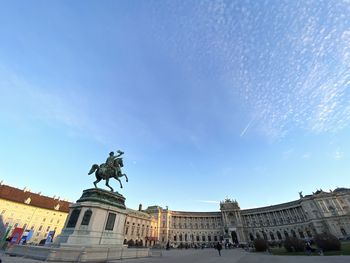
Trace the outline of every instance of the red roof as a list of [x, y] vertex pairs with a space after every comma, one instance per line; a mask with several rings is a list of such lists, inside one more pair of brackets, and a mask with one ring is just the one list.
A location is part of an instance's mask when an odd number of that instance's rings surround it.
[[[69, 207], [70, 203], [66, 201], [60, 200], [34, 193], [9, 186], [5, 185], [0, 185], [0, 199], [4, 199], [10, 201], [26, 205], [25, 201], [30, 197], [30, 202], [28, 205], [46, 209], [69, 213]], [[54, 208], [58, 206], [58, 210]]]

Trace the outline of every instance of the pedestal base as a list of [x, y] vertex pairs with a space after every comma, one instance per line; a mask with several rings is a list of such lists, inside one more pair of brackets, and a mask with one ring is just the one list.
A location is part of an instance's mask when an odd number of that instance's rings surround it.
[[69, 215], [61, 234], [57, 238], [54, 245], [61, 246], [88, 246], [113, 245], [116, 247], [121, 247], [123, 243], [124, 233], [124, 225], [126, 216], [125, 199], [121, 194], [115, 193], [100, 189], [95, 188], [84, 190], [79, 200], [75, 204], [71, 205]]

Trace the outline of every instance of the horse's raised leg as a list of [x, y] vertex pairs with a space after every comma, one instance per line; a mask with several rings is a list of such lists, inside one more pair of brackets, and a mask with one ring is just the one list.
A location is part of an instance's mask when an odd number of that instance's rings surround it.
[[118, 180], [120, 184], [120, 188], [123, 188], [121, 181], [119, 178], [116, 178], [116, 180]]
[[109, 178], [107, 178], [106, 181], [106, 186], [109, 187], [112, 192], [115, 190], [109, 185]]
[[122, 175], [126, 177], [126, 182], [128, 182], [128, 178], [126, 174], [124, 174]]

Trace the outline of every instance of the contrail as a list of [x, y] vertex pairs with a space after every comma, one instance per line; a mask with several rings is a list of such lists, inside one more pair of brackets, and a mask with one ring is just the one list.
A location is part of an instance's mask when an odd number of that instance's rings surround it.
[[240, 137], [244, 136], [246, 132], [252, 123], [253, 123], [254, 119], [253, 117], [251, 120], [243, 130], [240, 135]]

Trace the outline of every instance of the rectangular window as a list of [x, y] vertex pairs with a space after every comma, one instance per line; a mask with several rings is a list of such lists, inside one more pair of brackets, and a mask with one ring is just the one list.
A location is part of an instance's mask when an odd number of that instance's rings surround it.
[[113, 230], [115, 222], [116, 216], [116, 214], [114, 213], [109, 213], [108, 216], [106, 225], [105, 230]]

